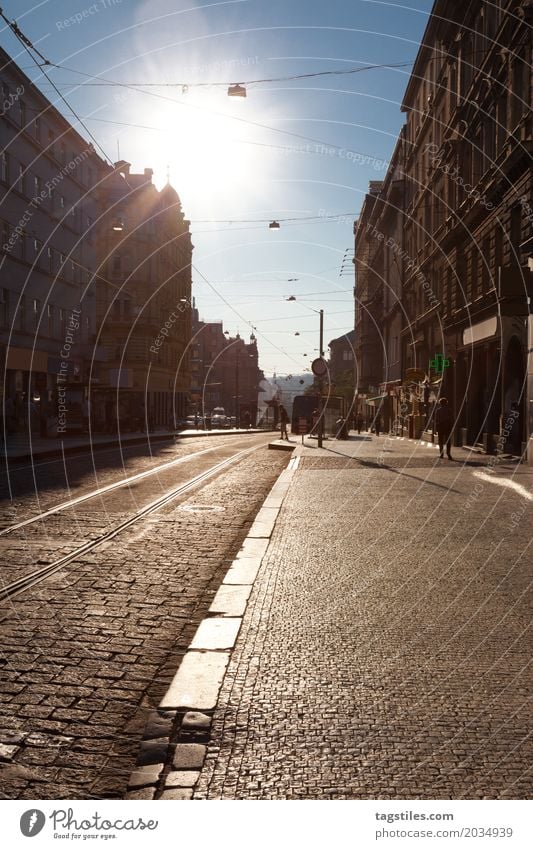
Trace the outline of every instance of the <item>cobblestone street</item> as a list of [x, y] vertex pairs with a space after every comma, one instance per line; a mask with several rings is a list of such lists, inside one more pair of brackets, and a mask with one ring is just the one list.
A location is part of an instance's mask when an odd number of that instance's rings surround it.
[[531, 794], [531, 619], [530, 518], [521, 508], [529, 505], [533, 475], [524, 467], [501, 464], [487, 475], [487, 457], [457, 449], [457, 463], [438, 459], [437, 450], [407, 441], [352, 437], [349, 443], [329, 442], [325, 451], [305, 447], [257, 578], [215, 710], [206, 761], [194, 794], [196, 799], [528, 798]]
[[[147, 712], [159, 702], [197, 626], [208, 607], [224, 574], [272, 483], [287, 462], [287, 456], [260, 448], [193, 492], [167, 506], [24, 593], [2, 603], [0, 616], [3, 635], [0, 738], [0, 777], [5, 798], [121, 798], [136, 758]], [[118, 490], [101, 505], [90, 501], [77, 508], [73, 516], [67, 511], [30, 527], [24, 542], [27, 559], [11, 560], [11, 572], [34, 565], [39, 545], [45, 560], [56, 553], [54, 545], [69, 545], [65, 537], [75, 535], [77, 542], [94, 533], [180, 480], [197, 475], [200, 461], [195, 459], [133, 488]], [[266, 444], [264, 436], [227, 440], [224, 457], [243, 449]], [[128, 464], [129, 475], [145, 469], [154, 462], [145, 458], [139, 463]], [[217, 453], [203, 455], [203, 466], [214, 465], [220, 457]], [[95, 487], [89, 470], [80, 472], [86, 489]], [[113, 480], [113, 472], [98, 477], [98, 485]], [[22, 509], [10, 518], [15, 521], [31, 513]], [[175, 448], [158, 462], [178, 456]], [[61, 500], [57, 496], [44, 502], [48, 506]], [[208, 444], [199, 440], [202, 451]]]

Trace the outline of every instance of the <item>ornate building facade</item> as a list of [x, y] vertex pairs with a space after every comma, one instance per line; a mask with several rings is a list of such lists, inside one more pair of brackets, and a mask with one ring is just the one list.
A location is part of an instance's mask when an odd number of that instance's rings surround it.
[[[531, 28], [533, 9], [531, 2], [465, 3], [436, 0], [401, 106], [407, 119], [384, 185], [398, 172], [402, 183], [402, 213], [382, 189], [372, 205], [385, 204], [402, 232], [401, 265], [401, 323], [400, 368], [403, 387], [396, 392], [399, 401], [409, 401], [410, 432], [417, 436], [431, 425], [432, 399], [447, 395], [456, 416], [456, 439], [466, 444], [481, 444], [490, 452], [499, 446], [518, 454], [525, 450], [533, 429], [527, 387], [529, 300], [533, 294], [527, 249], [533, 231], [532, 196]], [[398, 287], [377, 251], [373, 271], [383, 277], [383, 291]], [[405, 376], [422, 372], [417, 386]], [[387, 327], [387, 308], [379, 314]]]
[[94, 226], [98, 214], [95, 187], [102, 161], [88, 142], [81, 137], [6, 53], [0, 49], [2, 108], [0, 120], [0, 359], [2, 366], [1, 391], [5, 426], [8, 433], [40, 430], [43, 435], [58, 427], [60, 432], [82, 424], [82, 405], [88, 389], [88, 373], [92, 359], [95, 375], [100, 365], [95, 357], [96, 307], [94, 272], [96, 268], [96, 244]]
[[192, 246], [188, 221], [184, 217], [178, 193], [168, 184], [159, 192], [152, 182], [152, 169], [145, 169], [143, 174], [131, 174], [129, 162], [120, 161], [113, 169], [105, 168], [99, 181], [98, 197], [101, 214], [98, 224], [99, 244], [97, 291], [98, 344], [105, 351], [105, 366], [102, 370], [100, 384], [94, 391], [93, 418], [107, 428], [142, 426], [168, 426], [186, 416], [190, 388], [191, 278]]

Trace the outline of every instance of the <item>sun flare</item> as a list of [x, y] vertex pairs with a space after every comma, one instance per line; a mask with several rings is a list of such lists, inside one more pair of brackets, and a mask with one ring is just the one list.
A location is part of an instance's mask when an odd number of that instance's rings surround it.
[[189, 204], [209, 210], [217, 207], [217, 201], [227, 201], [229, 196], [241, 195], [252, 182], [253, 172], [257, 165], [257, 148], [241, 142], [249, 137], [249, 127], [232, 119], [232, 113], [237, 116], [241, 110], [241, 104], [227, 108], [219, 93], [217, 98], [192, 101], [188, 105], [162, 112], [159, 117], [160, 124], [165, 127], [158, 148], [154, 153], [154, 168], [161, 173], [169, 172], [171, 182], [179, 192], [185, 204]]

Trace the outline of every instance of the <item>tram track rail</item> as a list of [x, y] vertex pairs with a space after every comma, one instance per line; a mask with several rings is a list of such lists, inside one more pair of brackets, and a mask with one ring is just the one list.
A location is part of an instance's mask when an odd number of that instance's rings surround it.
[[[9, 583], [0, 588], [0, 602], [10, 599], [32, 588], [59, 571], [73, 561], [92, 551], [115, 537], [119, 534], [170, 503], [177, 498], [198, 487], [230, 466], [263, 447], [258, 445], [240, 451], [223, 460], [178, 486], [166, 492], [158, 498], [138, 510], [133, 514], [96, 538], [84, 543], [66, 555]], [[163, 464], [165, 468], [174, 465], [179, 461], [173, 461], [168, 464]], [[95, 497], [88, 494], [80, 498], [85, 501], [90, 497]], [[142, 472], [140, 476], [147, 476], [149, 472]], [[215, 449], [205, 449], [204, 454]], [[148, 470], [152, 474], [157, 470]], [[178, 458], [183, 461], [188, 458]], [[48, 512], [54, 513], [57, 509]], [[68, 506], [73, 506], [71, 501]]]
[[109, 484], [54, 506], [37, 514], [0, 530], [0, 538], [28, 526], [43, 520], [55, 514], [79, 505], [87, 501], [104, 495], [112, 491], [129, 486], [158, 473], [165, 473], [171, 468], [193, 460], [206, 454], [221, 450], [223, 446], [219, 445], [197, 451], [159, 465], [155, 467]]

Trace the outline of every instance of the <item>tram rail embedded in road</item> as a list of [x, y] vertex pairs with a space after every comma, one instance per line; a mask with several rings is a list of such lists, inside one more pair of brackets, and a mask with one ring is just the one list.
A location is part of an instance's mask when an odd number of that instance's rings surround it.
[[0, 601], [8, 599], [23, 592], [40, 583], [74, 560], [93, 550], [102, 544], [109, 541], [120, 533], [166, 505], [176, 498], [188, 492], [229, 466], [248, 455], [258, 450], [262, 446], [254, 446], [238, 452], [213, 466], [188, 481], [169, 491], [139, 510], [134, 514], [97, 538], [83, 544], [67, 555], [0, 588]]
[[109, 484], [48, 509], [40, 513], [0, 530], [1, 537], [46, 518], [51, 515], [73, 507], [114, 490], [122, 488], [159, 472], [165, 472], [172, 467], [194, 459], [210, 452], [218, 450], [226, 446], [217, 445], [175, 459], [122, 480]]

